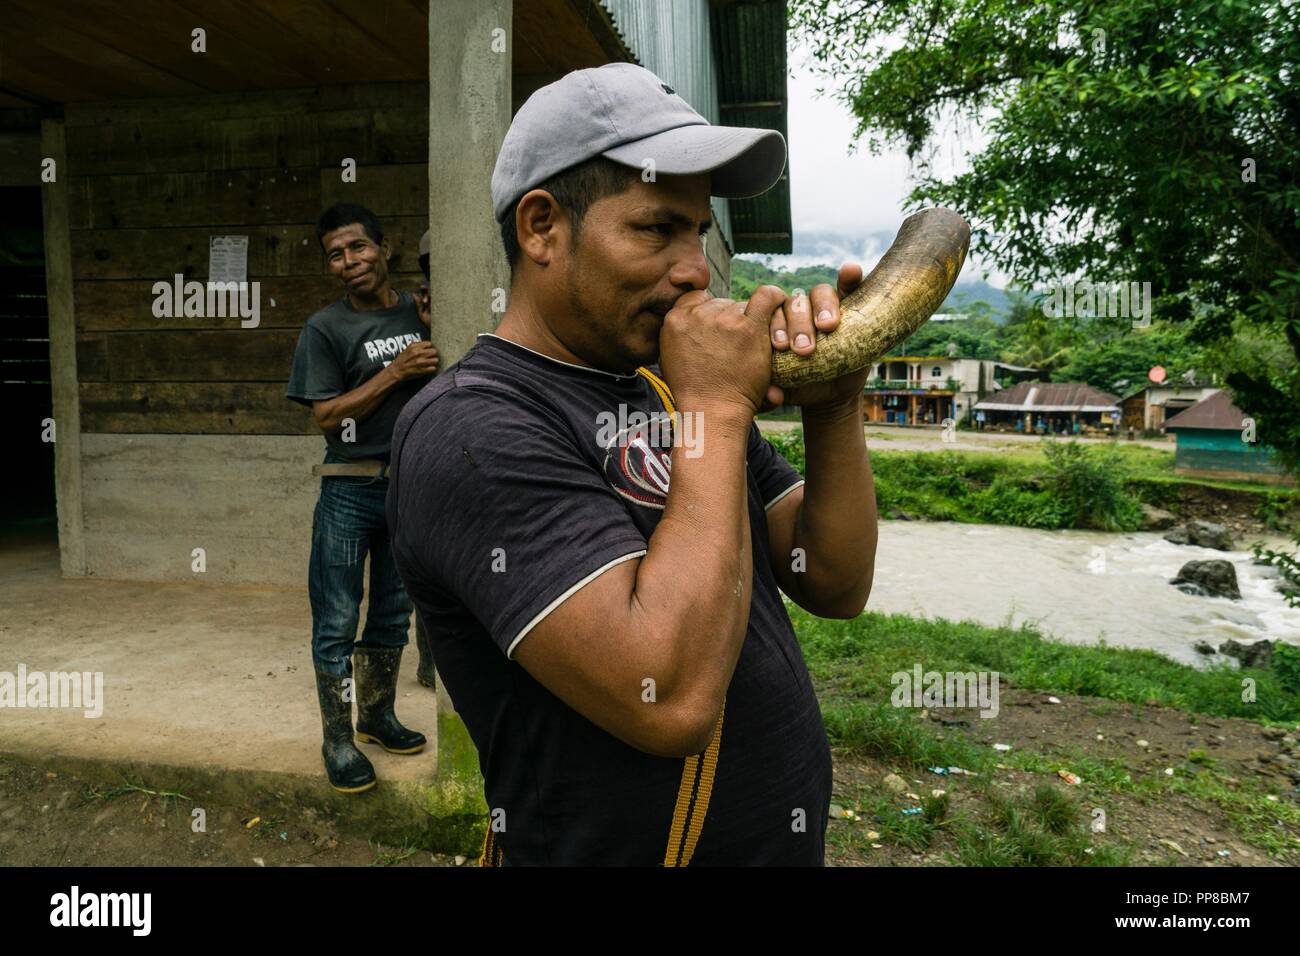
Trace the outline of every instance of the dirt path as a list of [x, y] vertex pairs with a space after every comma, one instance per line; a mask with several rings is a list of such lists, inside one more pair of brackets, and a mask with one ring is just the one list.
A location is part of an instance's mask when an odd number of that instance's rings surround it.
[[294, 805], [202, 806], [204, 831], [195, 832], [195, 800], [121, 787], [94, 786], [70, 774], [47, 771], [13, 758], [0, 758], [0, 866], [383, 866], [442, 866], [469, 865], [477, 862], [407, 847], [387, 847], [341, 831], [336, 821], [312, 809]]
[[[1006, 767], [981, 779], [955, 774], [941, 776], [843, 752], [835, 753], [834, 802], [859, 813], [860, 820], [831, 819], [827, 850], [828, 865], [907, 866], [975, 862], [957, 824], [965, 822], [991, 844], [1008, 841], [997, 808], [1000, 800], [1025, 801], [1044, 783], [1074, 804], [1073, 830], [1089, 831], [1096, 807], [1105, 813], [1106, 830], [1081, 838], [1093, 847], [1128, 853], [1127, 862], [1137, 865], [1275, 866], [1300, 864], [1300, 854], [1291, 849], [1270, 857], [1268, 842], [1300, 839], [1300, 826], [1267, 819], [1273, 803], [1254, 815], [1215, 799], [1216, 787], [1235, 792], [1265, 784], [1294, 806], [1300, 771], [1282, 734], [1243, 720], [1198, 718], [1177, 710], [1065, 695], [1052, 705], [1045, 694], [1005, 688], [997, 721], [981, 721], [975, 712], [951, 711], [926, 715], [937, 734], [961, 734], [980, 745], [1009, 744]], [[408, 847], [385, 847], [340, 831], [335, 819], [290, 805], [206, 806], [206, 832], [192, 830], [194, 801], [181, 796], [99, 787], [10, 758], [0, 760], [0, 865], [431, 866], [472, 865], [476, 862]], [[937, 788], [949, 794], [946, 822], [930, 830], [901, 813]], [[1157, 793], [1117, 790], [1112, 779], [1093, 780], [1086, 761], [1120, 765], [1134, 781], [1174, 782]], [[884, 782], [887, 774], [898, 773], [907, 790], [894, 792]], [[1083, 770], [1080, 784], [1066, 783], [1057, 770]], [[1043, 764], [1029, 771], [1020, 766], [1031, 755]]]

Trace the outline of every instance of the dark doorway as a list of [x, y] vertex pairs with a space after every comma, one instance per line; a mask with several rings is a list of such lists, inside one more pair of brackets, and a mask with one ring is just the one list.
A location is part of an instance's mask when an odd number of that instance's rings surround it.
[[9, 447], [0, 497], [0, 523], [9, 534], [57, 533], [54, 470], [54, 443], [48, 440], [53, 416], [41, 196], [40, 187], [0, 187], [0, 408], [4, 409]]

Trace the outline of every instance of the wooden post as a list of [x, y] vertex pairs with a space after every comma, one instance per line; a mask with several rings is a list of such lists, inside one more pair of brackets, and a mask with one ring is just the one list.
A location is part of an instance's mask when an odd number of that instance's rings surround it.
[[76, 328], [73, 291], [65, 133], [63, 120], [45, 119], [41, 125], [41, 158], [54, 160], [54, 182], [41, 182], [44, 244], [51, 367], [50, 371], [53, 413], [55, 424], [55, 477], [61, 570], [64, 576], [77, 577], [86, 576], [84, 512], [82, 496], [81, 427], [76, 351]]

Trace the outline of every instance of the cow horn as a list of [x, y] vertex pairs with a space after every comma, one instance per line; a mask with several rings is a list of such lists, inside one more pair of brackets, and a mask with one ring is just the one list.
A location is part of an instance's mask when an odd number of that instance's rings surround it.
[[773, 351], [771, 383], [784, 388], [828, 381], [866, 367], [913, 334], [944, 301], [962, 268], [969, 247], [970, 229], [963, 217], [946, 208], [929, 208], [913, 214], [904, 221], [892, 245], [862, 283], [840, 303], [840, 322], [832, 332], [816, 332], [816, 349], [811, 356], [800, 356], [791, 351]]

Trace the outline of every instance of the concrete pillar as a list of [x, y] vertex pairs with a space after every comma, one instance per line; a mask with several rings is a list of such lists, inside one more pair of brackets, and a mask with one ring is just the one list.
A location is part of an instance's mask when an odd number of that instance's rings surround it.
[[[504, 313], [510, 275], [491, 206], [490, 183], [497, 154], [512, 117], [512, 0], [439, 0], [429, 5], [429, 213], [434, 311], [430, 338], [439, 352], [443, 372], [473, 346], [477, 333], [493, 330]], [[477, 829], [485, 819], [482, 787], [476, 751], [440, 680], [437, 692], [437, 777], [429, 809], [437, 816], [456, 818]]]
[[510, 274], [492, 211], [490, 181], [499, 147], [511, 120], [512, 0], [441, 0], [429, 5], [429, 212], [434, 311], [431, 338], [440, 353], [440, 368], [446, 370], [472, 346], [478, 333], [493, 330], [503, 313]]

